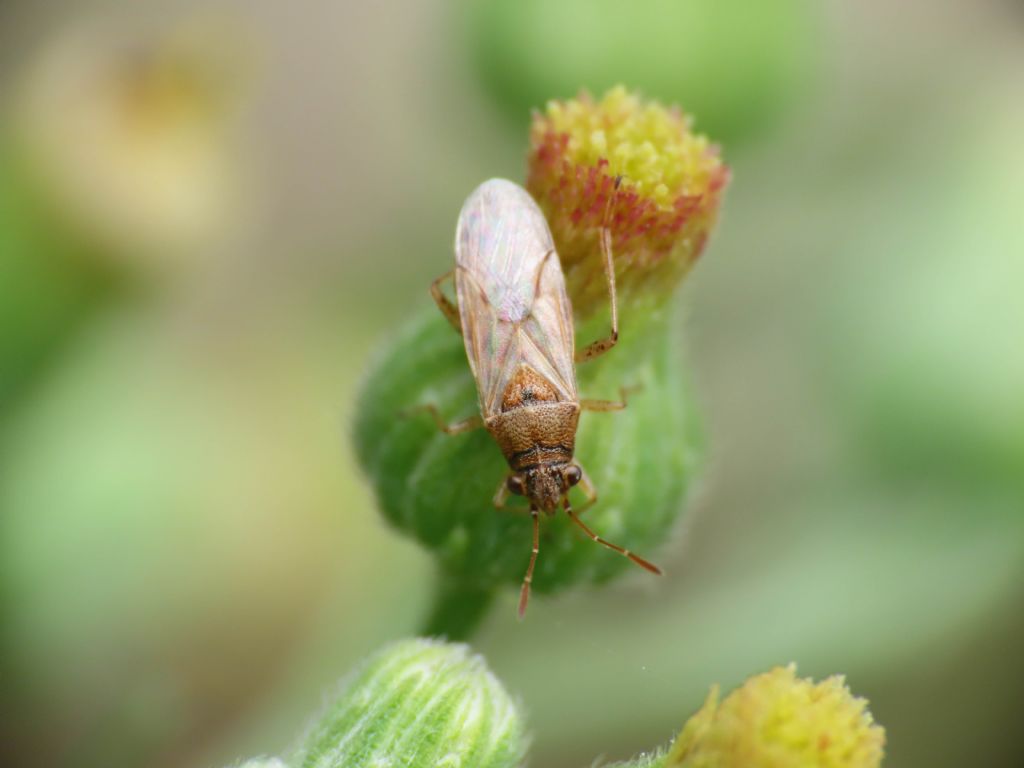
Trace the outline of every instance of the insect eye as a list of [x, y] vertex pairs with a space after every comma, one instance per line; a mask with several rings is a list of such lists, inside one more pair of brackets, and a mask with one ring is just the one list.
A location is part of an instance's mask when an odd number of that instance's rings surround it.
[[523, 495], [525, 490], [522, 478], [517, 475], [510, 475], [507, 480], [507, 484], [508, 490], [517, 495]]
[[572, 465], [565, 470], [565, 478], [569, 486], [573, 486], [579, 483], [582, 477], [582, 471], [578, 466]]

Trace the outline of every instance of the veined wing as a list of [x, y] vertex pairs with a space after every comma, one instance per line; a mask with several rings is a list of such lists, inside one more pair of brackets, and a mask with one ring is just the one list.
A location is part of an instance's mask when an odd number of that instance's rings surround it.
[[482, 184], [469, 196], [460, 214], [456, 237], [456, 288], [467, 355], [478, 386], [481, 411], [486, 417], [498, 412], [505, 385], [521, 363], [527, 363], [550, 381], [565, 399], [577, 399], [573, 359], [574, 337], [571, 307], [564, 287], [564, 279], [549, 229], [540, 209], [525, 190], [509, 181], [493, 179]]

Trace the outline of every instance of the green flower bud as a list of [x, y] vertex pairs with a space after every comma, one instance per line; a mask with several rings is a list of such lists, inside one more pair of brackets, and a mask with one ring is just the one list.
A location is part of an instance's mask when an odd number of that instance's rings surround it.
[[[360, 401], [355, 433], [359, 456], [376, 489], [382, 511], [390, 522], [436, 553], [457, 616], [435, 617], [427, 631], [463, 636], [474, 620], [463, 613], [478, 613], [494, 588], [504, 583], [519, 587], [529, 560], [532, 540], [531, 519], [522, 503], [513, 498], [506, 509], [496, 510], [491, 499], [509, 471], [500, 450], [485, 429], [453, 436], [442, 433], [428, 415], [406, 413], [417, 404], [432, 403], [449, 422], [476, 412], [476, 391], [461, 338], [435, 310], [419, 317], [389, 348], [368, 379]], [[656, 312], [623, 326], [623, 342], [602, 359], [578, 368], [580, 392], [588, 398], [615, 398], [621, 385], [640, 387], [628, 396], [628, 408], [618, 413], [583, 413], [577, 434], [576, 457], [595, 483], [599, 499], [584, 515], [588, 525], [603, 537], [645, 556], [663, 543], [691, 484], [699, 456], [696, 423], [680, 357], [680, 334], [670, 312]], [[534, 594], [549, 594], [576, 584], [605, 582], [632, 567], [629, 561], [583, 537], [564, 514], [542, 521], [540, 548], [533, 584]]]
[[294, 768], [508, 768], [518, 765], [525, 750], [525, 739], [516, 705], [479, 656], [472, 655], [467, 647], [422, 639], [399, 642], [375, 655], [347, 682], [340, 695], [306, 736], [288, 764]]

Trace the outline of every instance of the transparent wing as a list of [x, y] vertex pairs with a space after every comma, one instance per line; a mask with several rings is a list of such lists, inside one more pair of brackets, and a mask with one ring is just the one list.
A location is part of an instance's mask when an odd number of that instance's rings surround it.
[[467, 356], [477, 381], [481, 410], [485, 417], [497, 413], [505, 385], [521, 363], [529, 364], [552, 383], [565, 399], [577, 399], [573, 361], [574, 335], [571, 306], [565, 290], [564, 279], [547, 223], [536, 204], [526, 191], [509, 181], [493, 179], [476, 188], [462, 208], [456, 234], [456, 287]]

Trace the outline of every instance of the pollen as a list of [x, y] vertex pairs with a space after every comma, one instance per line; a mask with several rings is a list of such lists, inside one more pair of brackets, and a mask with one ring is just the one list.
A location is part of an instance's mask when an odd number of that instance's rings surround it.
[[819, 683], [797, 677], [795, 665], [788, 665], [751, 678], [719, 703], [717, 687], [712, 689], [704, 705], [687, 723], [666, 759], [665, 768], [875, 768], [881, 764], [884, 752], [885, 731], [875, 723], [864, 699], [853, 696], [841, 676], [832, 676]]
[[729, 173], [716, 146], [705, 137], [693, 132], [691, 119], [677, 108], [646, 100], [618, 85], [597, 100], [585, 93], [570, 101], [553, 101], [532, 120], [527, 187], [548, 218], [578, 316], [587, 316], [601, 301], [603, 289], [603, 263], [600, 248], [600, 229], [606, 225], [611, 233], [621, 299], [665, 298], [701, 253], [714, 223]]

